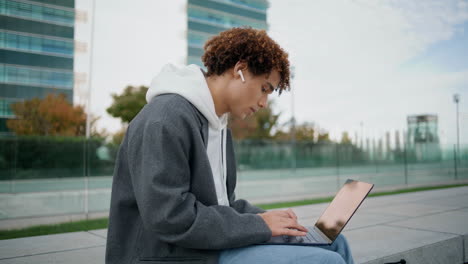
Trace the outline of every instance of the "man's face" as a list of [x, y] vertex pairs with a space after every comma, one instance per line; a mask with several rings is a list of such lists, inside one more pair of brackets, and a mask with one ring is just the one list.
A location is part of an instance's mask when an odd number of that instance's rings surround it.
[[240, 78], [235, 79], [231, 92], [230, 100], [229, 104], [230, 112], [234, 117], [243, 119], [259, 110], [259, 109], [267, 106], [268, 97], [280, 83], [280, 73], [276, 70], [272, 70], [271, 74], [267, 74], [256, 76], [252, 75], [248, 70], [242, 70], [245, 81], [244, 83]]

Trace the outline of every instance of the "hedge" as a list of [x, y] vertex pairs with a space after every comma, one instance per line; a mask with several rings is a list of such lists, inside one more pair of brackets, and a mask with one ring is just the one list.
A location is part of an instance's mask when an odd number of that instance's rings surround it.
[[[0, 138], [0, 180], [22, 179], [45, 178], [77, 177], [84, 176], [86, 172], [91, 176], [112, 175], [116, 146], [106, 145], [103, 139], [99, 138], [92, 138], [87, 140], [83, 137], [58, 137], [36, 136], [23, 136], [19, 137], [6, 137]], [[110, 159], [104, 160], [98, 157], [97, 151], [100, 146], [105, 146], [111, 151]], [[89, 170], [85, 172], [85, 166], [87, 160], [89, 165]], [[88, 156], [85, 155], [86, 146], [88, 149]]]

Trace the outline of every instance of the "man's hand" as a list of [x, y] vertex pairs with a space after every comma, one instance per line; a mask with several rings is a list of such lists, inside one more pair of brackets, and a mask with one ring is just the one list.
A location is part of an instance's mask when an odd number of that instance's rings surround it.
[[273, 236], [287, 235], [290, 236], [305, 236], [307, 233], [307, 229], [301, 225], [297, 221], [297, 217], [294, 212], [290, 209], [286, 210], [282, 210], [270, 211], [263, 213], [259, 214], [271, 230]]

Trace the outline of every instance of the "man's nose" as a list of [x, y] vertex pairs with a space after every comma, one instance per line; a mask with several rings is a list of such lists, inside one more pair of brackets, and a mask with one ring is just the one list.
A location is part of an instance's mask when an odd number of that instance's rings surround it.
[[267, 97], [265, 96], [266, 97], [262, 97], [262, 98], [259, 102], [258, 104], [260, 108], [264, 108], [267, 107], [268, 103]]

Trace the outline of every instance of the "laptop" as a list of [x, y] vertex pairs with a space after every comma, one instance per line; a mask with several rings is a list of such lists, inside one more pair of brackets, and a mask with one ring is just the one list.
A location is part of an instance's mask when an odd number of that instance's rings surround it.
[[306, 226], [308, 232], [306, 236], [280, 236], [272, 237], [269, 241], [260, 244], [303, 245], [331, 245], [344, 228], [359, 207], [375, 185], [373, 184], [348, 179], [329, 205], [319, 218], [313, 227]]

